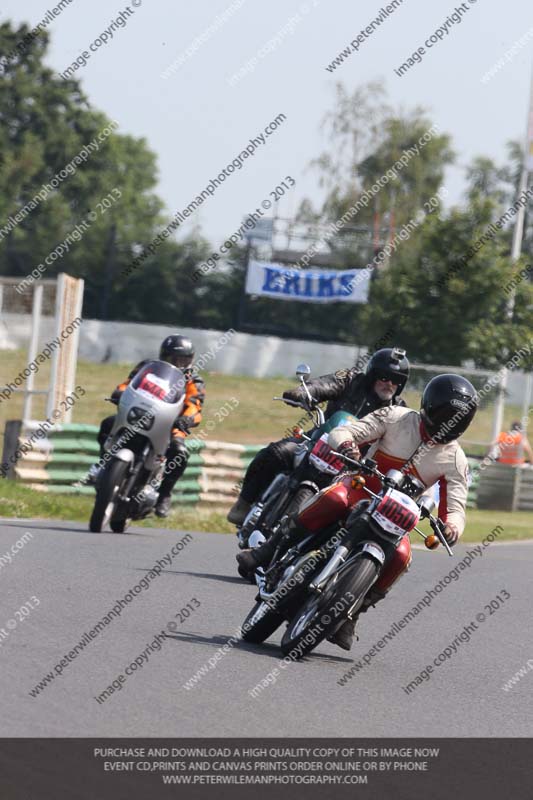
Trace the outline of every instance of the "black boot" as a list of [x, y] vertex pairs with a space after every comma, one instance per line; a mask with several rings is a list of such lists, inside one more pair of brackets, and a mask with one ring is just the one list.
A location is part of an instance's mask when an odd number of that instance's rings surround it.
[[281, 540], [283, 535], [279, 530], [258, 547], [251, 549], [245, 549], [236, 555], [236, 559], [241, 569], [246, 573], [253, 574], [258, 567], [265, 566], [270, 562], [278, 544]]
[[328, 641], [337, 645], [342, 649], [349, 651], [352, 646], [355, 634], [355, 628], [358, 617], [357, 615], [354, 619], [346, 619], [339, 629], [330, 637], [328, 637]]
[[169, 515], [171, 508], [172, 500], [170, 494], [161, 495], [160, 493], [155, 509], [155, 515], [161, 518], [165, 518]]
[[259, 567], [267, 566], [271, 560], [278, 545], [283, 544], [283, 553], [292, 544], [300, 539], [301, 533], [307, 533], [306, 529], [297, 521], [297, 515], [296, 514], [283, 518], [276, 532], [267, 540], [258, 547], [251, 549], [245, 549], [236, 555], [239, 566], [245, 572], [251, 574]]
[[227, 515], [227, 520], [231, 523], [241, 527], [252, 506], [252, 503], [247, 502], [240, 494]]
[[386, 593], [381, 592], [372, 588], [365, 598], [361, 607], [353, 619], [347, 619], [335, 633], [327, 640], [337, 645], [343, 649], [348, 651], [351, 649], [355, 635], [355, 627], [360, 613], [365, 613], [371, 607], [373, 607], [384, 598]]

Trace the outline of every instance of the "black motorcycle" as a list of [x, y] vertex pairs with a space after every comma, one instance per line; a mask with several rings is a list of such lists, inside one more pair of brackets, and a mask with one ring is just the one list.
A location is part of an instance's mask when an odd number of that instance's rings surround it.
[[[328, 443], [329, 432], [338, 426], [357, 419], [347, 411], [337, 411], [326, 421], [323, 411], [312, 397], [307, 387], [305, 379], [310, 373], [310, 368], [303, 363], [297, 367], [296, 373], [305, 389], [307, 397], [304, 401], [298, 402], [275, 397], [274, 400], [281, 400], [290, 405], [305, 410], [313, 424], [312, 434], [308, 436], [297, 425], [293, 430], [293, 435], [301, 441], [294, 455], [292, 470], [278, 474], [265, 491], [259, 501], [251, 509], [237, 533], [239, 548], [256, 547], [269, 538], [282, 516], [299, 510], [305, 502], [331, 483], [344, 468], [344, 463], [335, 456]], [[255, 577], [259, 585], [262, 580], [263, 569], [259, 568]], [[240, 568], [241, 577], [250, 578]]]

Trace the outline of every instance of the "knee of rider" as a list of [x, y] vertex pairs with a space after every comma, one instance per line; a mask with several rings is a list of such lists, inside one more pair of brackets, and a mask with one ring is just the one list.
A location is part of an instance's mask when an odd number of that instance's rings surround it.
[[180, 455], [180, 458], [184, 459], [188, 457], [188, 452], [183, 439], [177, 437], [172, 439], [168, 449], [167, 453], [175, 457]]
[[97, 440], [101, 445], [108, 436], [112, 426], [113, 417], [109, 418], [110, 417], [102, 419], [100, 426], [97, 436]]
[[271, 458], [271, 445], [268, 446], [259, 451], [256, 454], [250, 463], [248, 468], [249, 470], [258, 469], [262, 468], [267, 461]]

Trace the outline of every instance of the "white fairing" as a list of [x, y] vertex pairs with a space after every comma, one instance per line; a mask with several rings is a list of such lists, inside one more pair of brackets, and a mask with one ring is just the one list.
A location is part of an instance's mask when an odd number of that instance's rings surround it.
[[[110, 449], [117, 431], [123, 429], [122, 446], [127, 448], [127, 438], [124, 434], [124, 429], [128, 431], [132, 437], [138, 433], [151, 442], [151, 451], [145, 463], [146, 469], [152, 469], [163, 459], [171, 439], [171, 434], [174, 422], [184, 409], [185, 393], [177, 394], [175, 402], [168, 402], [141, 388], [134, 388], [132, 381], [123, 392], [120, 399], [114, 424], [106, 444], [106, 449]], [[140, 409], [144, 412], [154, 416], [154, 421], [149, 430], [135, 429], [135, 424], [127, 422], [128, 412], [133, 408]], [[152, 382], [164, 389], [165, 380], [155, 374], [148, 372], [148, 376]]]

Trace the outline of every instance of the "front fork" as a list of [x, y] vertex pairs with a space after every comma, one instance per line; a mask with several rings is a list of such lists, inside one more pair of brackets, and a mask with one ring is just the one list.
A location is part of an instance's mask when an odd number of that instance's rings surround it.
[[122, 497], [125, 502], [130, 502], [130, 494], [144, 465], [146, 459], [149, 454], [150, 448], [148, 442], [144, 447], [142, 452], [138, 460], [134, 465], [124, 488]]
[[[343, 538], [344, 542], [339, 545], [323, 569], [310, 584], [310, 591], [318, 594], [322, 593], [330, 580], [342, 567], [348, 561], [363, 556], [369, 557], [376, 563], [378, 570], [374, 583], [378, 580], [386, 560], [386, 554], [383, 548], [376, 541], [368, 539], [363, 540], [358, 537], [354, 542], [356, 531], [349, 531], [343, 528], [340, 532], [344, 534]], [[347, 612], [347, 618], [352, 619], [355, 611], [361, 609], [361, 598], [357, 597]], [[366, 523], [363, 530], [366, 535], [370, 532]], [[365, 522], [360, 518], [356, 521], [360, 524]], [[376, 601], [381, 598], [376, 597]]]

